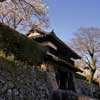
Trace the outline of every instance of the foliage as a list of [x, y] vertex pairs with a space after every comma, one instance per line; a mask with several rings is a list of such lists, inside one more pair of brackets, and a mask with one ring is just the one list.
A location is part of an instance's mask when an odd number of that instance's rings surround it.
[[10, 61], [13, 61], [14, 59], [14, 55], [6, 55], [6, 52], [5, 52], [1, 50], [0, 53], [0, 57], [4, 58]]
[[8, 25], [12, 28], [16, 29], [17, 28], [19, 29], [21, 26], [23, 29], [27, 29], [27, 27], [32, 27], [33, 24], [35, 24], [41, 27], [44, 27], [48, 25], [48, 20], [47, 13], [48, 9], [46, 5], [43, 0], [4, 0], [4, 2], [0, 2], [0, 22], [4, 23]]
[[91, 82], [93, 79], [93, 77], [96, 71], [96, 69], [100, 64], [99, 62], [100, 58], [99, 59], [100, 55], [100, 29], [95, 28], [91, 27], [89, 28], [80, 28], [78, 32], [76, 33], [75, 34], [71, 42], [72, 49], [73, 47], [76, 51], [77, 49], [77, 52], [81, 54], [82, 58], [82, 64], [79, 64], [79, 66], [83, 65], [84, 68], [87, 68], [87, 66], [90, 71], [90, 76], [89, 81]]
[[16, 31], [9, 28], [9, 27], [2, 24], [0, 24], [0, 50], [2, 50], [6, 52], [6, 56], [8, 54], [14, 55], [14, 59], [16, 59], [32, 65], [34, 64], [35, 65], [42, 63], [43, 59], [45, 55], [44, 54], [45, 50], [43, 49], [42, 48], [38, 43], [33, 40], [28, 38], [24, 35], [20, 34]]
[[75, 77], [82, 80], [86, 80], [87, 79], [83, 76], [78, 74], [75, 74]]
[[5, 52], [1, 50], [0, 53], [0, 57], [6, 58], [4, 57], [6, 57], [6, 53]]

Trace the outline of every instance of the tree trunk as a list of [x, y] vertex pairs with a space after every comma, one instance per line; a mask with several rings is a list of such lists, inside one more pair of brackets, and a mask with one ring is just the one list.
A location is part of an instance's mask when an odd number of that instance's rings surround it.
[[94, 76], [94, 72], [95, 74], [96, 69], [91, 69], [90, 72], [90, 76], [89, 83], [92, 83]]

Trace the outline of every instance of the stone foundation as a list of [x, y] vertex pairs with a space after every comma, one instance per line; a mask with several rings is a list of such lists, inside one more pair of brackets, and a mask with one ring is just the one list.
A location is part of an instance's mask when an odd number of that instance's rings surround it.
[[71, 91], [57, 90], [53, 92], [52, 99], [50, 100], [98, 100], [100, 99], [96, 99], [88, 97], [81, 95], [79, 95]]
[[34, 70], [32, 70], [32, 66], [24, 65], [23, 64], [11, 61], [8, 61], [4, 59], [0, 58], [0, 100], [48, 100], [50, 99], [51, 89], [49, 86], [50, 86], [48, 82], [46, 72], [42, 72], [36, 69]]
[[75, 77], [74, 78], [74, 84], [76, 92], [77, 93], [81, 95], [85, 95], [91, 97], [97, 98], [100, 99], [100, 89], [99, 85], [93, 83], [89, 84], [86, 80], [79, 79]]

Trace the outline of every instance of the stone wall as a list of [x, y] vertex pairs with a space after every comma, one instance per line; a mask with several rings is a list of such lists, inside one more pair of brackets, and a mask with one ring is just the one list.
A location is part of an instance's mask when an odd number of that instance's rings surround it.
[[51, 86], [52, 90], [57, 90], [58, 88], [58, 84], [57, 83], [55, 71], [54, 66], [55, 68], [54, 64], [53, 64], [49, 62], [48, 64], [47, 62], [47, 74], [48, 80]]
[[47, 79], [46, 74], [46, 72], [42, 72], [40, 71], [36, 68], [37, 69], [32, 70], [32, 66], [24, 65], [22, 63], [13, 61], [9, 61], [3, 58], [0, 58], [0, 100], [49, 100], [50, 98], [50, 93], [51, 91], [50, 86]]
[[54, 69], [55, 65], [49, 62], [47, 68], [48, 66], [48, 74], [47, 76], [50, 83], [49, 86], [50, 84], [53, 91], [52, 100], [68, 100], [66, 99], [71, 100], [99, 100], [100, 98], [100, 87], [96, 84], [90, 84], [84, 80], [82, 79], [76, 78], [74, 74], [73, 75], [73, 82], [75, 87], [75, 91], [74, 92], [66, 90], [65, 91], [58, 89], [58, 87], [57, 82], [55, 76], [56, 78], [55, 74], [55, 70]]
[[[77, 93], [70, 91], [65, 90], [67, 91], [60, 90], [58, 89], [55, 77], [55, 73], [53, 69], [53, 65], [51, 64], [48, 65], [48, 70], [44, 72], [40, 71], [39, 68], [40, 67], [35, 67], [35, 68], [31, 66], [27, 65], [24, 64], [16, 61], [9, 61], [8, 59], [2, 58], [0, 56], [0, 100], [96, 100], [91, 98], [90, 97], [98, 97], [97, 96], [98, 94], [94, 93], [98, 90], [98, 86], [94, 84], [89, 85], [89, 84], [82, 80], [75, 78], [74, 77], [74, 81], [76, 92]], [[100, 93], [99, 91], [98, 93]], [[91, 96], [89, 97], [87, 96]], [[99, 98], [98, 100], [100, 100]]]
[[81, 95], [78, 94], [71, 91], [66, 90], [68, 91], [60, 90], [55, 90], [57, 91], [53, 91], [52, 99], [50, 100], [100, 100], [98, 99], [92, 98], [87, 96]]
[[90, 85], [87, 81], [74, 77], [74, 83], [75, 89], [78, 94], [92, 97], [100, 99], [100, 89], [99, 85], [91, 83]]

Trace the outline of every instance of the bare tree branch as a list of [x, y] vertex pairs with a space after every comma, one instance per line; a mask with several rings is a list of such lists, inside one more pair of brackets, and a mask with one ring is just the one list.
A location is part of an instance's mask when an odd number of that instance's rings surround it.
[[88, 28], [80, 28], [78, 32], [74, 34], [74, 36], [72, 40], [71, 39], [71, 44], [72, 48], [76, 50], [79, 54], [81, 54], [83, 58], [83, 62], [85, 63], [84, 66], [88, 66], [89, 70], [90, 68], [90, 73], [93, 73], [90, 75], [94, 75], [96, 71], [97, 66], [100, 66], [100, 57], [99, 59], [100, 55], [100, 29], [94, 28], [95, 27], [92, 27]]

